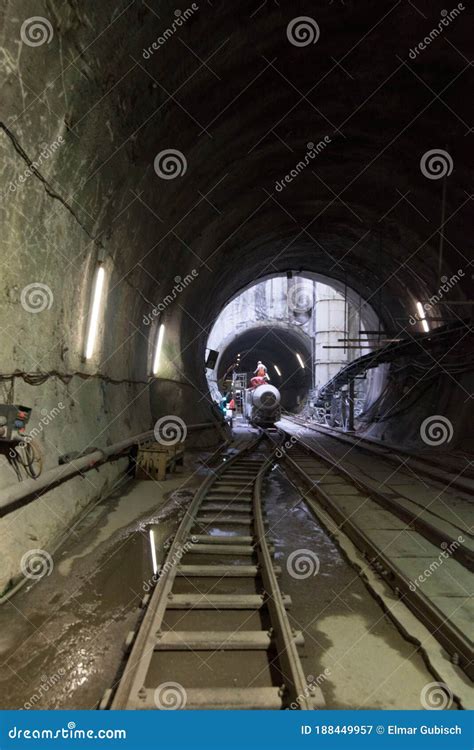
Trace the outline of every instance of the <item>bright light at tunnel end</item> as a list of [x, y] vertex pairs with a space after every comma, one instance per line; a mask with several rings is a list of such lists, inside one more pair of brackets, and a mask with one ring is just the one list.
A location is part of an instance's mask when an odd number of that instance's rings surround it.
[[282, 377], [282, 374], [280, 370], [277, 365], [274, 365], [274, 368], [277, 374], [281, 377]]
[[105, 269], [100, 265], [97, 269], [95, 278], [92, 305], [91, 307], [84, 355], [86, 359], [90, 359], [93, 355], [98, 328], [100, 308], [105, 276]]
[[153, 375], [157, 375], [159, 371], [160, 365], [161, 353], [164, 336], [165, 330], [164, 324], [161, 324], [159, 327], [156, 341], [152, 372], [153, 372]]
[[418, 315], [422, 324], [423, 330], [428, 333], [430, 329], [429, 326], [422, 303], [418, 301], [416, 304]]
[[296, 357], [302, 369], [305, 369], [305, 365], [303, 360], [300, 354], [298, 353], [296, 353]]

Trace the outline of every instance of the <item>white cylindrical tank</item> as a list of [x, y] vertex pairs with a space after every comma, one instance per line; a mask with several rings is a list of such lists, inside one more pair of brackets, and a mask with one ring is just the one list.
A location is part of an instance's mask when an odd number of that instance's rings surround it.
[[252, 391], [251, 394], [252, 403], [256, 408], [270, 411], [277, 407], [280, 402], [280, 394], [277, 388], [269, 384], [265, 384], [259, 386]]

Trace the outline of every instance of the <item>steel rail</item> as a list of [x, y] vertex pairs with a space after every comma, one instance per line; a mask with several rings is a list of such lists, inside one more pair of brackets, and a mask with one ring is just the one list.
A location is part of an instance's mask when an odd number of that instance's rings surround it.
[[320, 688], [309, 687], [300, 662], [295, 640], [297, 635], [291, 627], [286, 611], [285, 605], [275, 572], [267, 539], [262, 509], [261, 495], [263, 478], [273, 459], [273, 454], [258, 473], [253, 492], [253, 503], [258, 557], [261, 567], [261, 573], [267, 597], [267, 604], [274, 629], [278, 657], [284, 673], [289, 679], [289, 685], [285, 686], [287, 691], [289, 700], [291, 705], [297, 704], [302, 710], [312, 710], [317, 704], [320, 709], [325, 705]]
[[[272, 561], [272, 545], [267, 542], [261, 492], [264, 475], [272, 462], [273, 452], [263, 463], [247, 458], [261, 442], [261, 436], [244, 448], [207, 477], [198, 490], [178, 529], [146, 608], [144, 616], [135, 633], [130, 635], [131, 649], [116, 688], [106, 691], [99, 709], [160, 709], [154, 697], [159, 686], [150, 686], [147, 680], [154, 651], [191, 651], [195, 650], [248, 651], [276, 649], [275, 659], [281, 667], [285, 685], [266, 687], [216, 687], [190, 688], [186, 690], [186, 708], [242, 708], [279, 709], [291, 706], [305, 710], [321, 707], [324, 703], [320, 689], [312, 689], [305, 679], [297, 649], [303, 642], [302, 633], [292, 630], [286, 611], [292, 600], [281, 593], [277, 579], [278, 570]], [[178, 576], [222, 577], [224, 567], [220, 562], [216, 565], [177, 565], [176, 560], [188, 540], [193, 527], [201, 519], [206, 523], [201, 507], [204, 501], [209, 505], [215, 504], [222, 514], [228, 511], [240, 516], [234, 522], [248, 524], [253, 530], [252, 536], [213, 536], [202, 534], [190, 537], [196, 541], [191, 554], [205, 554], [224, 547], [226, 553], [237, 557], [256, 556], [258, 565], [234, 565], [241, 575], [235, 577], [261, 578], [264, 593], [258, 594], [187, 594], [173, 593], [173, 586]], [[251, 631], [235, 630], [209, 632], [205, 630], [186, 630], [178, 633], [163, 627], [167, 608], [180, 610], [214, 609], [218, 623], [220, 607], [235, 612], [241, 609], [267, 609], [272, 629]], [[239, 492], [231, 489], [232, 478], [225, 482], [225, 473], [235, 477], [240, 470], [240, 497], [234, 498]], [[219, 503], [207, 496], [218, 486], [217, 494], [225, 496]], [[242, 498], [244, 484], [246, 495], [252, 493], [252, 499]], [[257, 471], [249, 468], [253, 462]], [[241, 462], [248, 461], [244, 468]], [[223, 520], [223, 524], [233, 521]]]
[[[410, 586], [411, 582], [395, 563], [364, 532], [356, 523], [343, 512], [325, 489], [315, 484], [314, 480], [302, 466], [286, 452], [283, 457], [304, 480], [316, 497], [320, 506], [329, 513], [341, 529], [366, 556], [371, 563], [377, 561], [390, 575], [385, 580], [415, 614], [428, 628], [449, 654], [457, 660], [470, 679], [474, 679], [474, 665], [472, 661], [473, 644], [455, 624], [449, 621], [434, 603], [417, 587], [413, 590]], [[370, 499], [378, 501], [372, 489], [364, 486], [338, 465], [297, 439], [297, 443], [308, 455], [314, 452], [316, 460], [321, 460], [339, 473], [344, 480], [367, 493]], [[317, 506], [311, 498], [305, 497], [306, 502], [317, 516]]]
[[[382, 457], [393, 463], [411, 466], [431, 479], [437, 481], [448, 481], [449, 487], [460, 489], [472, 493], [474, 489], [474, 476], [457, 473], [451, 469], [441, 468], [428, 458], [422, 455], [415, 456], [409, 451], [389, 443], [384, 443], [374, 438], [347, 434], [339, 429], [325, 425], [310, 423], [299, 419], [293, 415], [285, 415], [281, 418], [297, 425], [334, 439], [340, 442], [352, 445], [361, 451]], [[410, 460], [405, 462], [401, 456], [407, 456]]]
[[[368, 494], [382, 506], [418, 531], [429, 540], [438, 545], [445, 544], [449, 545], [453, 540], [451, 536], [441, 528], [431, 523], [420, 515], [423, 510], [420, 506], [420, 513], [411, 510], [399, 504], [395, 498], [370, 486], [359, 476], [355, 476], [348, 470], [322, 452], [317, 450], [314, 446], [303, 443], [301, 438], [297, 438], [300, 447], [315, 456], [340, 474], [358, 489]], [[460, 543], [452, 552], [452, 556], [456, 559], [465, 567], [472, 572], [474, 571], [474, 554], [472, 550]], [[468, 536], [472, 536], [469, 532], [460, 530], [460, 534], [464, 533]]]

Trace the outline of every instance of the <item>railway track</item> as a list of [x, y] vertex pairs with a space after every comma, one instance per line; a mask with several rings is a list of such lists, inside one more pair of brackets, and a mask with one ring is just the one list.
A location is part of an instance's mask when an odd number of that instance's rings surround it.
[[468, 469], [468, 456], [465, 454], [466, 467], [462, 468], [458, 465], [447, 465], [444, 457], [442, 466], [434, 458], [419, 454], [415, 456], [409, 451], [401, 448], [383, 444], [381, 441], [370, 438], [347, 433], [339, 428], [309, 422], [292, 414], [285, 414], [282, 419], [311, 431], [353, 447], [360, 451], [382, 458], [396, 465], [412, 467], [416, 472], [424, 475], [432, 480], [445, 483], [451, 488], [455, 488], [465, 492], [474, 492], [474, 473]]
[[320, 689], [307, 684], [297, 648], [303, 645], [302, 633], [292, 630], [287, 614], [292, 600], [281, 592], [278, 583], [278, 569], [273, 565], [272, 548], [267, 539], [261, 492], [265, 474], [273, 462], [273, 446], [264, 447], [264, 435], [221, 465], [200, 487], [179, 527], [150, 597], [144, 603], [146, 610], [140, 625], [127, 639], [129, 654], [117, 685], [106, 692], [100, 705], [102, 709], [282, 709], [290, 707], [307, 710], [323, 707], [324, 703]]
[[[292, 435], [287, 435], [288, 439], [281, 450], [284, 460], [303, 480], [309, 491], [306, 499], [317, 514], [317, 505], [321, 506], [365, 555], [371, 564], [426, 626], [470, 678], [474, 677], [472, 657], [474, 644], [467, 634], [472, 630], [472, 606], [469, 593], [472, 580], [473, 556], [469, 547], [449, 537], [448, 532], [433, 527], [419, 514], [401, 505], [388, 493], [377, 492], [358, 477], [354, 477], [335, 460]], [[439, 569], [437, 579], [430, 578]], [[310, 496], [316, 497], [316, 507]]]

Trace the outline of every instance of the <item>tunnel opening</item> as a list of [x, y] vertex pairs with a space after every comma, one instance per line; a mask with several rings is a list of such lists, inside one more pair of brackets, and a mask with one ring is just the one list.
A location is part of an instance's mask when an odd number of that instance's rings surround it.
[[[383, 326], [373, 307], [345, 284], [319, 274], [288, 272], [267, 276], [241, 290], [224, 306], [212, 327], [207, 341], [205, 361], [207, 381], [212, 400], [218, 404], [243, 387], [248, 387], [253, 376], [257, 374], [258, 362], [262, 361], [267, 369], [266, 379], [280, 390], [282, 410], [292, 413], [301, 412], [318, 399], [318, 395], [330, 379], [335, 377], [340, 370], [363, 353], [370, 352], [383, 341]], [[375, 389], [373, 373], [358, 385], [357, 394], [360, 411], [370, 391], [372, 399], [379, 394], [384, 380], [379, 375]]]

